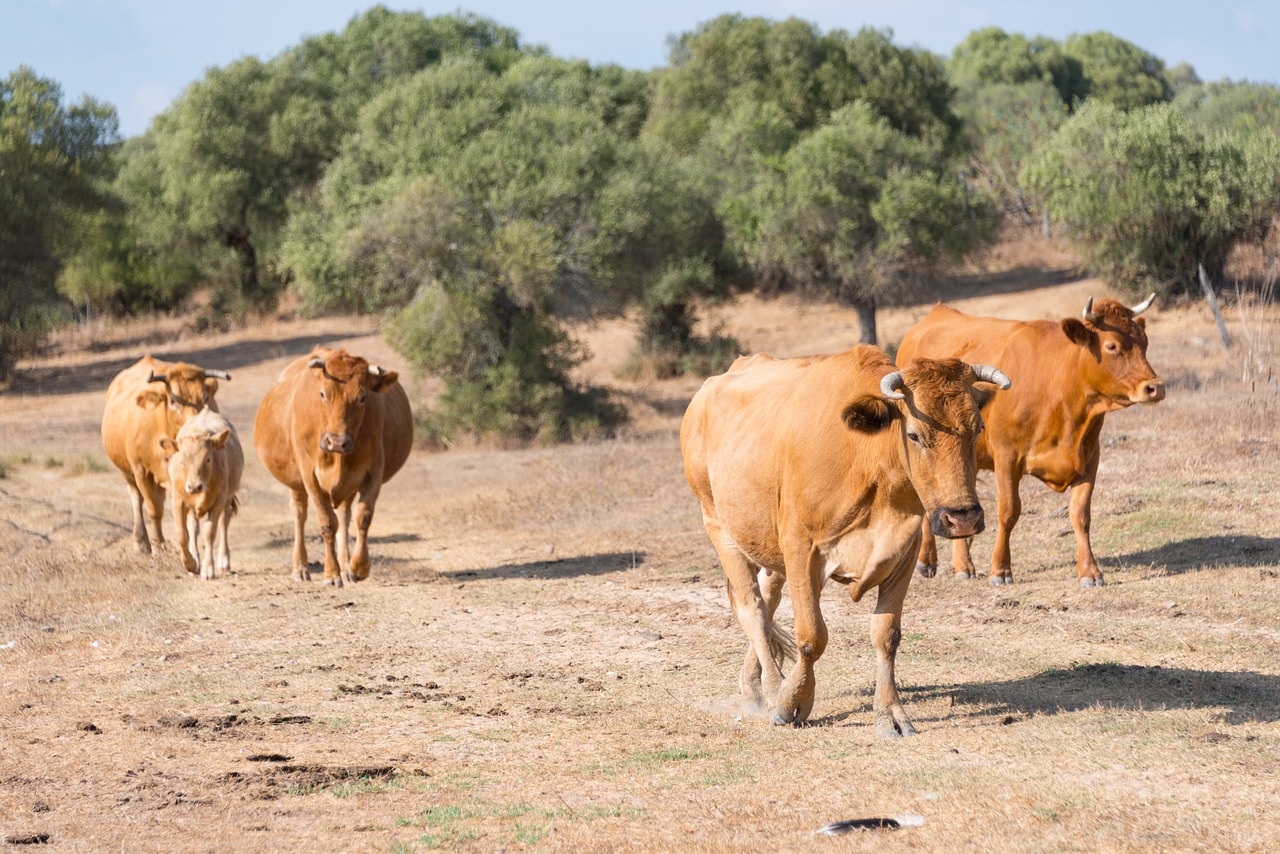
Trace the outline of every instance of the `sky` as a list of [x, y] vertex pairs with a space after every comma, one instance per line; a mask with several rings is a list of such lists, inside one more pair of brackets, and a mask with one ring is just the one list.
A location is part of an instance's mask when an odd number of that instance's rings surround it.
[[[1280, 83], [1280, 4], [1267, 0], [1070, 0], [1056, 3], [1039, 0], [726, 0], [453, 0], [443, 3], [383, 1], [395, 10], [416, 10], [430, 16], [467, 10], [519, 31], [524, 44], [544, 44], [554, 55], [647, 70], [665, 64], [667, 37], [694, 30], [699, 23], [729, 12], [778, 20], [796, 16], [827, 30], [838, 28], [854, 31], [864, 26], [892, 30], [897, 44], [924, 48], [945, 56], [972, 31], [989, 25], [1030, 36], [1043, 34], [1060, 40], [1073, 33], [1108, 31], [1164, 59], [1167, 66], [1189, 62], [1203, 80], [1233, 79]], [[312, 35], [339, 30], [373, 3], [350, 0], [0, 0], [0, 79], [24, 64], [60, 84], [69, 103], [88, 95], [117, 107], [122, 136], [136, 135], [209, 68], [226, 65], [247, 54], [266, 60]]]

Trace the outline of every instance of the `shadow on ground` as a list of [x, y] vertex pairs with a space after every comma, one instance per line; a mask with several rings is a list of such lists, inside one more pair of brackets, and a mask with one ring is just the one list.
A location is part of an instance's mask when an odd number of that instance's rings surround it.
[[523, 578], [550, 579], [597, 576], [626, 571], [642, 565], [647, 557], [646, 553], [638, 551], [609, 553], [545, 561], [537, 561], [473, 570], [456, 570], [439, 573], [442, 578], [462, 580], [490, 580]]
[[1162, 568], [1171, 573], [1181, 573], [1194, 570], [1224, 566], [1239, 566], [1248, 567], [1280, 565], [1280, 538], [1262, 537], [1251, 535], [1214, 535], [1171, 542], [1153, 548], [1111, 557], [1100, 562], [1105, 566], [1148, 565]]
[[[1154, 711], [1170, 709], [1225, 709], [1225, 721], [1231, 725], [1252, 722], [1274, 722], [1280, 719], [1280, 676], [1249, 671], [1211, 671], [1111, 663], [1092, 663], [1052, 669], [1021, 679], [946, 686], [934, 685], [902, 689], [909, 715], [912, 702], [949, 695], [954, 698], [956, 714], [979, 718], [1024, 714], [1058, 715], [1098, 707], [1136, 711]], [[980, 707], [969, 711], [963, 709], [964, 705]], [[870, 703], [864, 711], [870, 713]]]

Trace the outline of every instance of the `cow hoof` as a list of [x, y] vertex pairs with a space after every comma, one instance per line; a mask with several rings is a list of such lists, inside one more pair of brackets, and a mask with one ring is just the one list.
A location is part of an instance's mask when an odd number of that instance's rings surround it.
[[924, 578], [931, 578], [935, 577], [937, 570], [936, 565], [931, 565], [918, 562], [916, 564], [915, 570], [917, 574]]
[[309, 572], [295, 572], [292, 576], [293, 581], [309, 582], [311, 580]]
[[790, 726], [795, 724], [794, 720], [786, 718], [779, 712], [774, 712], [772, 716], [771, 723], [776, 726]]
[[1105, 586], [1106, 582], [1103, 578], [1081, 577], [1079, 583], [1081, 588], [1092, 588]]
[[334, 577], [332, 578], [325, 578], [323, 582], [323, 586], [331, 586], [339, 588], [343, 587], [343, 581], [341, 577]]
[[958, 580], [971, 580], [977, 576], [973, 573], [961, 570], [954, 573], [954, 577]]
[[1010, 576], [991, 576], [989, 579], [989, 585], [996, 586], [1011, 585], [1014, 579]]

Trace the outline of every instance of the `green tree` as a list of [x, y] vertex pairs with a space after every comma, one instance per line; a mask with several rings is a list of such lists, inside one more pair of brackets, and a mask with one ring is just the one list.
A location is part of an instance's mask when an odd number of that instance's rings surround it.
[[809, 131], [825, 123], [835, 110], [858, 99], [869, 103], [897, 129], [912, 135], [927, 135], [949, 144], [954, 141], [960, 124], [950, 109], [951, 90], [942, 62], [931, 53], [893, 45], [890, 33], [867, 28], [853, 35], [839, 29], [823, 34], [813, 25], [794, 18], [780, 22], [724, 14], [670, 41], [668, 66], [655, 72], [654, 98], [646, 133], [682, 154], [692, 154], [714, 121], [749, 103], [771, 103], [800, 131]]
[[1223, 80], [1189, 87], [1183, 90], [1174, 101], [1175, 105], [1184, 111], [1199, 125], [1207, 130], [1238, 132], [1263, 132], [1280, 135], [1280, 87], [1273, 84]]
[[320, 189], [315, 206], [291, 222], [283, 254], [298, 276], [297, 289], [317, 310], [340, 307], [392, 311], [393, 340], [419, 368], [444, 377], [448, 390], [435, 417], [437, 432], [510, 433], [525, 439], [557, 439], [605, 428], [618, 416], [598, 394], [573, 383], [569, 371], [582, 357], [559, 323], [566, 317], [588, 317], [639, 298], [649, 280], [672, 274], [681, 253], [713, 259], [714, 249], [702, 250], [708, 216], [683, 197], [677, 168], [646, 152], [632, 136], [644, 109], [634, 76], [615, 70], [531, 55], [498, 73], [473, 58], [453, 57], [392, 88], [369, 104]]
[[876, 343], [876, 304], [886, 298], [920, 289], [925, 277], [944, 261], [957, 259], [992, 236], [993, 213], [983, 197], [961, 183], [952, 164], [935, 143], [899, 132], [870, 105], [859, 101], [836, 112], [829, 123], [802, 138], [745, 194], [725, 202], [739, 212], [729, 220], [731, 232], [757, 269], [778, 271], [793, 283], [841, 299], [859, 310], [862, 342]]
[[983, 183], [994, 191], [1005, 213], [1029, 220], [1035, 203], [1019, 180], [1021, 169], [1036, 147], [1052, 136], [1067, 117], [1067, 109], [1055, 88], [1042, 80], [1033, 79], [1017, 84], [961, 85], [957, 96], [956, 111], [964, 120], [972, 156], [972, 167]]
[[64, 259], [75, 252], [81, 224], [98, 202], [97, 188], [109, 161], [110, 148], [118, 141], [118, 122], [114, 108], [87, 98], [75, 105], [64, 105], [60, 86], [23, 65], [0, 81], [0, 380], [10, 376], [16, 355], [40, 339], [50, 320], [49, 310], [59, 302], [55, 283]]
[[1135, 295], [1150, 289], [1167, 294], [1198, 294], [1197, 267], [1202, 264], [1214, 282], [1220, 282], [1228, 252], [1237, 243], [1262, 241], [1280, 204], [1280, 143], [1272, 133], [1227, 133], [1206, 131], [1174, 105], [1158, 104], [1125, 112], [1103, 101], [1087, 103], [1031, 160], [1021, 178], [1041, 194], [1054, 217], [1066, 225], [1090, 267], [1116, 287]]
[[1048, 84], [1056, 89], [1060, 101], [1070, 107], [1087, 92], [1082, 61], [1065, 53], [1060, 43], [1048, 37], [1038, 36], [1032, 39], [1017, 33], [1010, 34], [997, 27], [989, 27], [971, 32], [954, 50], [947, 64], [948, 73], [955, 84], [971, 91], [986, 85], [1015, 86], [1037, 82]]
[[1063, 53], [1080, 63], [1085, 77], [1084, 98], [1102, 100], [1123, 110], [1170, 100], [1174, 90], [1166, 75], [1164, 61], [1132, 43], [1106, 32], [1096, 32], [1087, 34], [1069, 36], [1062, 45]]

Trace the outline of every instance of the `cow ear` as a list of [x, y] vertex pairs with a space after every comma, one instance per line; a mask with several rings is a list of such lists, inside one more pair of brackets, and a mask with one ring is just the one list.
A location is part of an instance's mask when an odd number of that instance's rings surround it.
[[204, 385], [206, 398], [214, 398], [219, 387], [218, 380], [214, 378], [206, 378], [204, 381]]
[[1096, 340], [1096, 334], [1081, 321], [1075, 318], [1066, 318], [1061, 321], [1061, 327], [1068, 338], [1075, 343], [1084, 347], [1092, 347]]
[[1145, 331], [1146, 325], [1146, 317], [1137, 317], [1133, 319], [1133, 322], [1136, 326]]
[[151, 390], [146, 390], [139, 393], [136, 399], [137, 406], [146, 409], [153, 409], [164, 405], [166, 401], [166, 395], [162, 392]]
[[217, 450], [220, 450], [224, 448], [230, 436], [230, 429], [224, 429], [218, 433], [213, 435], [210, 439], [211, 447]]
[[174, 440], [166, 436], [162, 436], [159, 440], [158, 443], [163, 453], [164, 458], [167, 462], [177, 451], [177, 446]]
[[375, 376], [371, 388], [373, 391], [381, 393], [386, 391], [394, 385], [398, 379], [398, 372], [394, 371], [386, 371]]
[[892, 422], [895, 409], [882, 397], [868, 395], [857, 399], [847, 406], [842, 413], [843, 420], [850, 429], [862, 432], [876, 432], [885, 428]]

